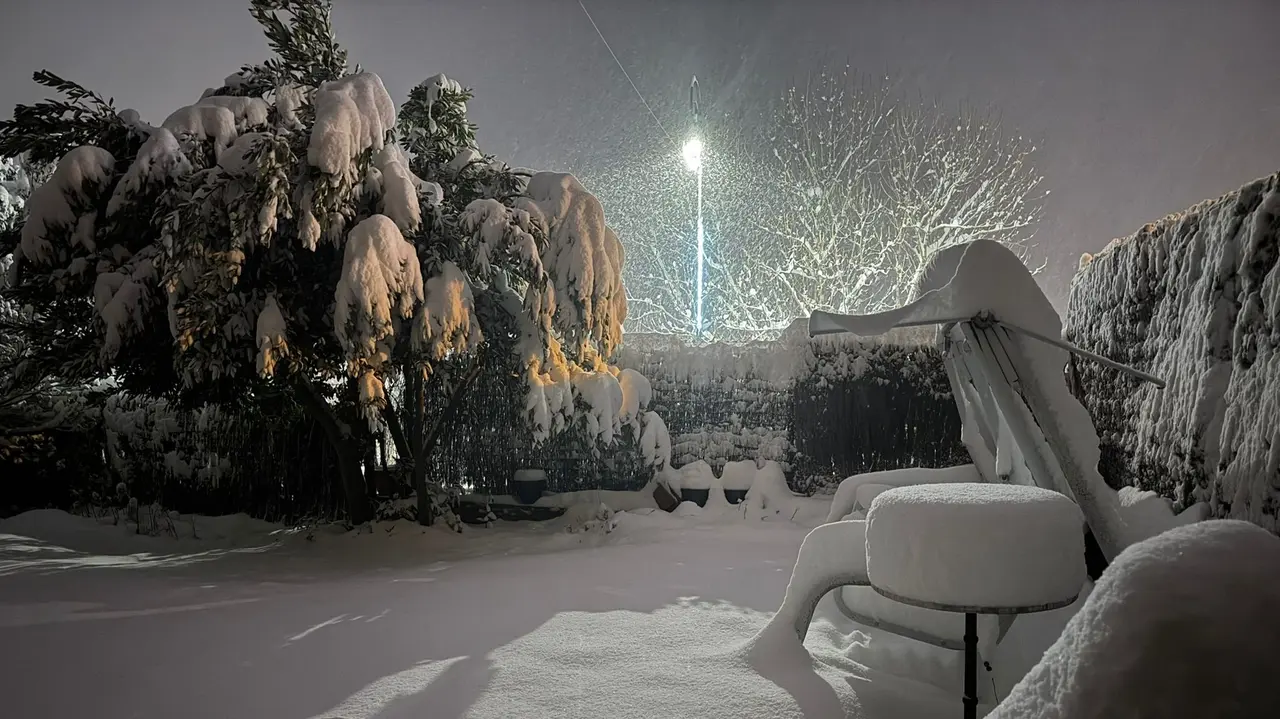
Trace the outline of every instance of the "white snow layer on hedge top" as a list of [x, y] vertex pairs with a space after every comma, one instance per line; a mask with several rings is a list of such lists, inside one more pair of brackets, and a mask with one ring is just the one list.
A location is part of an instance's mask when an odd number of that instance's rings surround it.
[[1178, 528], [1129, 547], [1105, 570], [1088, 599], [1040, 661], [988, 716], [992, 719], [1064, 719], [1107, 716], [1147, 718], [1178, 717], [1265, 717], [1275, 715], [1276, 643], [1280, 635], [1280, 571], [1280, 541], [1261, 528], [1240, 521], [1207, 521]]
[[876, 497], [867, 515], [866, 549], [869, 578], [874, 586], [908, 599], [957, 607], [1029, 607], [1074, 600], [1085, 582], [1083, 517], [1075, 503], [1061, 493], [1036, 487], [987, 483], [959, 483], [892, 488]]
[[217, 105], [199, 103], [177, 109], [162, 122], [162, 128], [167, 130], [180, 140], [188, 138], [198, 141], [209, 140], [213, 143], [215, 157], [219, 156], [234, 141], [238, 134], [235, 115], [230, 109]]
[[257, 350], [257, 370], [260, 376], [267, 377], [273, 374], [276, 362], [288, 352], [286, 324], [274, 294], [270, 294], [258, 316], [255, 331]]
[[544, 225], [549, 242], [542, 263], [553, 282], [555, 302], [554, 307], [559, 326], [565, 330], [571, 342], [578, 327], [585, 328], [587, 336], [600, 343], [603, 355], [610, 355], [621, 339], [621, 328], [626, 312], [626, 299], [621, 276], [623, 250], [617, 236], [605, 223], [604, 211], [598, 199], [584, 188], [576, 178], [566, 173], [539, 172], [532, 177], [527, 188], [528, 198], [521, 198], [516, 208], [527, 210]]
[[141, 146], [131, 165], [117, 185], [108, 203], [106, 213], [109, 218], [146, 189], [185, 176], [191, 172], [192, 167], [173, 133], [162, 127], [152, 129], [147, 141]]
[[342, 274], [335, 290], [334, 329], [347, 357], [353, 375], [361, 365], [377, 369], [389, 356], [396, 318], [405, 319], [412, 317], [417, 306], [424, 298], [424, 287], [416, 251], [403, 237], [393, 221], [384, 215], [374, 215], [358, 223], [349, 233], [344, 250]]
[[[465, 274], [452, 262], [443, 262], [438, 273], [425, 282], [425, 300], [416, 317], [413, 341], [416, 348], [428, 350], [431, 357], [437, 360], [456, 354], [465, 354], [479, 345], [484, 338], [475, 313], [473, 293], [470, 283]], [[416, 265], [416, 253], [412, 259]]]
[[[879, 335], [902, 323], [940, 323], [990, 312], [998, 319], [1048, 337], [1057, 338], [1062, 334], [1060, 318], [1026, 266], [1008, 247], [994, 241], [979, 240], [943, 249], [932, 258], [918, 284], [923, 293], [912, 302], [894, 310], [863, 316], [849, 316], [815, 312], [810, 321], [810, 332], [848, 331], [861, 336]], [[1091, 417], [1067, 387], [1063, 374], [1069, 355], [1059, 347], [1018, 334], [1012, 334], [1010, 351], [1021, 353], [1032, 376], [1022, 378], [1024, 385], [1038, 393], [1052, 409], [1054, 415], [1040, 420], [1054, 421], [1064, 433], [1068, 449], [1057, 460], [1065, 465], [1062, 474], [1078, 478], [1068, 489], [1081, 507], [1106, 556], [1115, 556], [1128, 544], [1146, 537], [1145, 533], [1133, 532], [1127, 527], [1115, 491], [1109, 488], [1098, 471], [1099, 441]], [[1062, 478], [1047, 478], [1056, 485], [1062, 485]], [[1035, 423], [1024, 407], [1027, 421]]]
[[26, 202], [28, 218], [21, 231], [19, 249], [28, 261], [45, 264], [52, 264], [58, 257], [51, 242], [50, 233], [56, 228], [72, 228], [71, 245], [80, 245], [91, 252], [95, 248], [94, 237], [96, 211], [90, 205], [92, 198], [104, 190], [110, 181], [114, 170], [115, 160], [106, 150], [92, 146], [81, 146], [70, 151], [60, 159], [52, 176], [47, 182], [33, 190]]
[[1087, 399], [1100, 424], [1115, 433], [1111, 440], [1129, 455], [1126, 466], [1144, 485], [1184, 504], [1208, 501], [1215, 516], [1249, 520], [1277, 533], [1280, 527], [1280, 385], [1280, 352], [1275, 338], [1280, 329], [1280, 181], [1279, 172], [1250, 183], [1236, 191], [1152, 223], [1131, 236], [1113, 241], [1105, 250], [1089, 259], [1072, 283], [1067, 322], [1072, 340], [1091, 350], [1155, 374], [1168, 382], [1164, 390], [1146, 384]]
[[365, 71], [322, 84], [314, 97], [315, 119], [307, 155], [308, 163], [326, 174], [355, 177], [355, 160], [366, 150], [380, 150], [383, 146], [386, 135], [395, 125], [396, 109], [379, 76]]

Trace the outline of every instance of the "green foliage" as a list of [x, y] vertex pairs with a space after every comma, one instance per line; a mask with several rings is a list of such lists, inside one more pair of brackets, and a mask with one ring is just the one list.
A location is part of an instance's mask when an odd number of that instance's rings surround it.
[[[520, 198], [529, 178], [479, 152], [464, 108], [472, 93], [440, 75], [415, 89], [396, 126], [385, 138], [353, 137], [348, 125], [390, 121], [389, 100], [376, 76], [347, 76], [347, 54], [334, 41], [328, 0], [252, 0], [250, 13], [262, 26], [276, 57], [243, 69], [210, 94], [277, 100], [264, 125], [238, 117], [238, 136], [195, 122], [184, 133], [152, 128], [81, 86], [43, 72], [36, 79], [65, 97], [18, 108], [13, 120], [0, 124], [0, 151], [50, 162], [85, 144], [109, 152], [115, 166], [102, 169], [102, 153], [90, 148], [75, 154], [58, 180], [68, 206], [47, 192], [38, 232], [21, 247], [18, 282], [5, 296], [34, 311], [2, 321], [26, 343], [17, 363], [28, 377], [83, 381], [108, 377], [141, 394], [169, 397], [191, 405], [261, 397], [283, 385], [293, 389], [334, 445], [348, 500], [363, 502], [359, 461], [385, 404], [385, 382], [417, 388], [401, 400], [415, 451], [429, 454], [455, 402], [491, 358], [502, 356], [519, 378], [545, 353], [564, 379], [573, 361], [594, 363], [608, 348], [593, 350], [591, 333], [568, 326], [547, 296], [548, 275], [540, 262], [549, 231], [540, 211]], [[360, 95], [359, 118], [335, 111], [316, 132], [324, 84], [336, 82]], [[376, 213], [398, 222], [372, 221], [379, 234], [352, 245], [347, 232]], [[334, 327], [339, 297], [356, 309], [344, 326]], [[92, 183], [79, 178], [84, 158], [94, 159]], [[433, 279], [442, 293], [428, 311]], [[566, 294], [563, 308], [590, 301]], [[608, 314], [613, 335], [622, 321]], [[556, 336], [569, 337], [562, 356]], [[280, 99], [301, 105], [283, 111]], [[404, 261], [416, 254], [419, 268]], [[3, 239], [12, 248], [16, 232]]]
[[474, 97], [472, 92], [453, 83], [440, 87], [446, 82], [441, 75], [413, 87], [408, 98], [399, 111], [397, 132], [405, 149], [412, 155], [414, 172], [423, 177], [444, 175], [443, 170], [463, 149], [476, 149], [475, 131], [477, 127], [466, 119], [466, 104]]
[[34, 81], [63, 95], [65, 99], [44, 100], [31, 105], [17, 105], [11, 119], [0, 120], [0, 156], [13, 157], [24, 154], [36, 163], [54, 163], [70, 150], [81, 145], [96, 145], [113, 153], [127, 139], [128, 129], [118, 116], [112, 102], [72, 81], [64, 79], [46, 69], [33, 74]]
[[[263, 28], [269, 45], [276, 55], [261, 66], [266, 72], [258, 74], [273, 78], [275, 86], [289, 83], [315, 87], [345, 75], [347, 67], [347, 52], [337, 44], [330, 19], [331, 7], [329, 0], [251, 0], [250, 13]], [[282, 18], [279, 13], [285, 13], [288, 18]]]

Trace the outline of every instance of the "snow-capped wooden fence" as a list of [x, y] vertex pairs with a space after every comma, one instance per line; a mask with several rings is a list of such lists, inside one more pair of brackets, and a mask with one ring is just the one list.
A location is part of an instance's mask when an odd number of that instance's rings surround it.
[[1085, 256], [1073, 283], [1065, 326], [1067, 338], [1085, 348], [1164, 378], [1169, 386], [1161, 390], [1090, 362], [1077, 363], [1080, 396], [1092, 415], [1101, 438], [1103, 474], [1114, 487], [1129, 484], [1156, 491], [1182, 505], [1201, 500], [1210, 503], [1214, 516], [1244, 519], [1280, 532], [1280, 331], [1280, 173], [1147, 226], [1130, 237], [1116, 240], [1097, 256]]

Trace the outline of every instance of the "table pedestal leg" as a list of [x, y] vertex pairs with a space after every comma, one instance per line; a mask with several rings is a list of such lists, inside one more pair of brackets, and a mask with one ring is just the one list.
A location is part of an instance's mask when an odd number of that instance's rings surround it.
[[965, 719], [976, 719], [978, 699], [977, 694], [977, 615], [973, 613], [965, 613], [965, 622], [964, 645], [965, 646], [964, 693], [963, 703]]

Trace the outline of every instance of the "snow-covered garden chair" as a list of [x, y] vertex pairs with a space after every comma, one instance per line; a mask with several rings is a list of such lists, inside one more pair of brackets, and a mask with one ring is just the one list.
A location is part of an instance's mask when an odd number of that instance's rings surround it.
[[[1129, 545], [1187, 521], [1168, 510], [1130, 512], [1098, 473], [1098, 438], [1089, 415], [1068, 389], [1063, 373], [1070, 352], [1163, 386], [1161, 380], [1061, 341], [1061, 320], [1023, 263], [1008, 248], [986, 240], [947, 248], [935, 255], [920, 281], [916, 301], [895, 310], [861, 317], [815, 312], [809, 323], [810, 335], [844, 332], [876, 337], [896, 327], [936, 325], [944, 361], [963, 425], [963, 439], [974, 465], [950, 470], [905, 470], [853, 478], [840, 485], [827, 524], [814, 529], [803, 543], [784, 604], [773, 622], [789, 623], [802, 641], [818, 601], [836, 587], [855, 587], [836, 594], [838, 608], [857, 622], [954, 650], [965, 646], [964, 636], [956, 637], [955, 619], [919, 605], [886, 600], [884, 592], [875, 591], [867, 571], [871, 549], [868, 523], [858, 520], [861, 494], [869, 518], [882, 503], [910, 489], [868, 489], [869, 485], [901, 486], [926, 482], [983, 482], [1044, 488], [1074, 502], [1108, 561]], [[983, 557], [955, 556], [947, 567], [924, 562], [919, 569], [955, 579], [989, 565]], [[976, 617], [975, 633], [999, 641], [1010, 622]], [[1071, 574], [1077, 592], [1085, 578]], [[1081, 562], [1085, 526], [1079, 526]]]

